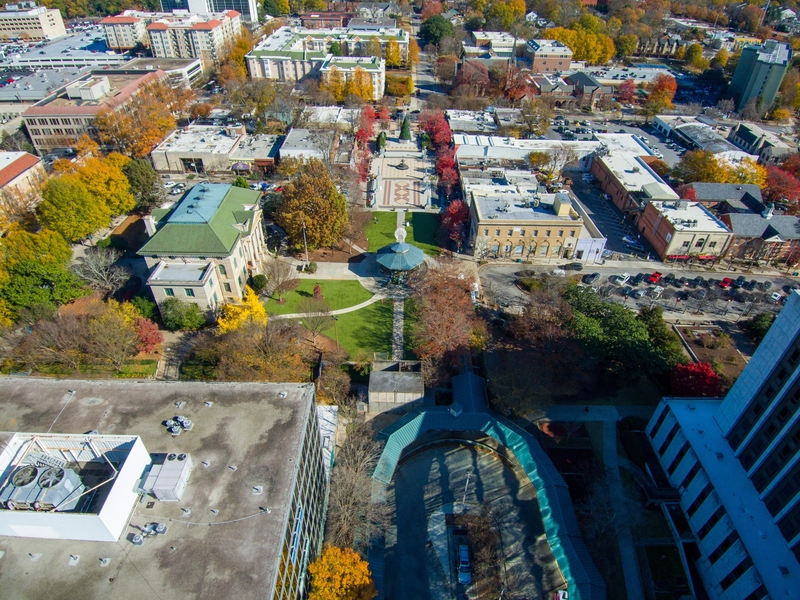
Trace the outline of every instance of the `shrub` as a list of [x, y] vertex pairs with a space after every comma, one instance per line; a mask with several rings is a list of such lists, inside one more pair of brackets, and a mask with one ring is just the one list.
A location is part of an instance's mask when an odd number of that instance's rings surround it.
[[408, 76], [390, 75], [386, 75], [386, 93], [392, 96], [401, 97], [410, 95], [414, 90], [414, 86], [412, 77]]
[[152, 320], [145, 318], [137, 318], [135, 324], [137, 339], [137, 349], [141, 352], [152, 353], [163, 341], [163, 335], [156, 324]]
[[251, 286], [256, 293], [261, 293], [265, 288], [267, 284], [267, 279], [265, 275], [261, 274], [256, 274], [252, 279]]
[[171, 331], [184, 330], [198, 330], [206, 324], [206, 320], [203, 314], [197, 305], [184, 302], [180, 299], [175, 297], [171, 297], [161, 302], [160, 309], [162, 320], [166, 328]]
[[316, 273], [317, 269], [317, 263], [315, 262], [310, 262], [307, 267], [306, 266], [305, 272], [312, 274]]
[[129, 301], [137, 310], [142, 317], [154, 321], [158, 320], [160, 317], [156, 303], [147, 297], [141, 296], [136, 296]]

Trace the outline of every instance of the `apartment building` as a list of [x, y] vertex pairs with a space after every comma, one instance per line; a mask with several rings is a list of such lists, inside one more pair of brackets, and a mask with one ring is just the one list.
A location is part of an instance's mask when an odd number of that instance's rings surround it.
[[145, 227], [150, 238], [138, 252], [151, 270], [147, 282], [157, 303], [173, 296], [195, 304], [211, 319], [221, 304], [240, 301], [243, 297], [248, 277], [258, 272], [266, 251], [261, 223], [260, 192], [224, 184], [201, 183], [195, 186], [173, 207], [166, 209], [156, 209], [145, 220]]
[[169, 13], [178, 10], [201, 15], [226, 12], [232, 10], [242, 14], [244, 20], [254, 24], [259, 22], [256, 0], [161, 0], [161, 6], [162, 12]]
[[146, 19], [126, 13], [132, 13], [135, 11], [125, 11], [122, 15], [105, 17], [99, 23], [103, 30], [107, 46], [111, 50], [119, 52], [124, 52], [130, 50], [139, 44], [146, 45], [148, 42], [147, 29], [147, 23]]
[[343, 57], [367, 57], [371, 40], [377, 39], [384, 53], [387, 45], [392, 40], [398, 43], [402, 60], [407, 60], [409, 38], [409, 32], [398, 28], [380, 28], [369, 30], [355, 30], [346, 28], [312, 29], [285, 26], [279, 29], [256, 46], [246, 57], [249, 72], [252, 78], [263, 78], [294, 82], [298, 81], [312, 72], [317, 71], [328, 58], [333, 42], [338, 43]]
[[645, 430], [672, 486], [681, 493], [680, 507], [691, 530], [682, 536], [678, 547], [701, 581], [710, 600], [762, 600], [768, 598], [794, 598], [800, 588], [800, 420], [800, 292], [791, 292], [785, 305], [739, 378], [723, 399], [695, 398], [663, 398]]
[[372, 101], [379, 101], [383, 98], [385, 86], [385, 59], [376, 57], [341, 57], [328, 55], [320, 67], [323, 79], [329, 79], [334, 70], [341, 74], [345, 83], [355, 78], [361, 73], [366, 73], [372, 83]]
[[49, 40], [65, 35], [66, 31], [61, 14], [58, 9], [41, 6], [37, 6], [36, 2], [29, 1], [13, 4], [5, 4], [5, 10], [0, 11], [0, 40], [20, 39]]
[[71, 147], [82, 134], [87, 134], [91, 137], [96, 137], [95, 121], [99, 112], [106, 110], [122, 111], [135, 96], [148, 86], [167, 79], [167, 74], [159, 70], [149, 72], [121, 70], [100, 70], [92, 71], [82, 78], [58, 89], [50, 95], [27, 109], [23, 114], [23, 121], [37, 151], [41, 154], [55, 148]]
[[533, 39], [528, 42], [525, 47], [526, 51], [532, 58], [531, 71], [534, 73], [555, 73], [570, 70], [573, 53], [571, 49], [562, 43], [554, 40], [542, 39]]
[[792, 61], [793, 51], [789, 45], [775, 40], [768, 40], [762, 44], [755, 44], [744, 47], [729, 87], [729, 92], [732, 96], [737, 109], [744, 107], [753, 99], [762, 107], [764, 112], [771, 108], [779, 90], [784, 76]]

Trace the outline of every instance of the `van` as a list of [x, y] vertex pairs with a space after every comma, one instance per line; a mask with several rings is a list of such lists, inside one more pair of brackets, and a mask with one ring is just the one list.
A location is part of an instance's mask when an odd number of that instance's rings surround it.
[[459, 584], [469, 584], [471, 581], [471, 573], [469, 555], [469, 550], [468, 546], [463, 544], [459, 546], [458, 579]]

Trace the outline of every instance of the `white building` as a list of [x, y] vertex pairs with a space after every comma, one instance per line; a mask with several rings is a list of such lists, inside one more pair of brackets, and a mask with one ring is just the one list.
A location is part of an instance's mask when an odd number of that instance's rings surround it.
[[205, 70], [220, 63], [225, 52], [241, 33], [242, 29], [241, 14], [232, 10], [225, 13], [182, 15], [178, 13], [168, 16], [159, 16], [148, 24], [146, 29], [153, 56], [157, 58], [200, 58]]
[[[30, 433], [15, 433], [0, 452], [0, 470], [7, 475], [0, 488], [0, 536], [107, 542], [116, 542], [126, 528], [131, 514], [139, 498], [136, 488], [140, 477], [152, 459], [138, 436], [124, 435], [97, 435]], [[65, 402], [73, 399], [65, 388]]]
[[297, 159], [308, 160], [313, 158], [325, 161], [329, 160], [331, 155], [335, 137], [331, 131], [316, 130], [292, 128], [284, 140], [280, 149], [280, 159], [293, 158]]
[[320, 70], [322, 77], [326, 80], [330, 78], [331, 74], [335, 71], [341, 74], [345, 83], [357, 77], [359, 73], [365, 73], [370, 79], [372, 83], [372, 101], [379, 101], [383, 98], [385, 86], [385, 59], [376, 57], [343, 57], [333, 56], [329, 54], [321, 65]]
[[122, 14], [117, 16], [112, 16], [106, 17], [99, 22], [104, 34], [108, 48], [114, 51], [126, 51], [131, 49], [140, 44], [146, 45], [148, 43], [147, 30], [147, 21], [142, 17], [127, 13], [133, 13], [136, 11], [126, 11]]
[[176, 10], [186, 11], [192, 14], [202, 14], [219, 13], [233, 10], [243, 15], [244, 20], [254, 24], [258, 23], [259, 19], [256, 0], [161, 0], [161, 7], [163, 12], [172, 12]]
[[497, 129], [493, 115], [485, 111], [473, 111], [447, 110], [445, 114], [452, 131], [462, 133], [493, 136]]
[[5, 10], [0, 11], [0, 40], [19, 39], [49, 40], [65, 35], [66, 31], [61, 14], [58, 9], [39, 6], [33, 0], [12, 4], [5, 4]]
[[280, 28], [256, 46], [246, 57], [249, 72], [252, 78], [263, 78], [294, 82], [319, 69], [331, 53], [331, 44], [338, 44], [343, 57], [367, 56], [370, 43], [373, 39], [377, 39], [385, 56], [386, 46], [391, 40], [398, 43], [402, 60], [406, 61], [408, 53], [409, 32], [398, 28], [382, 28], [374, 30], [365, 30], [344, 28], [312, 29], [285, 26]]
[[173, 297], [195, 304], [210, 318], [221, 304], [239, 302], [243, 297], [248, 277], [259, 271], [261, 261], [264, 256], [264, 236], [261, 225], [260, 192], [224, 184], [200, 183], [192, 188], [180, 201], [170, 208], [154, 210], [145, 220], [145, 227], [150, 238], [139, 251], [151, 272], [147, 282], [157, 303]]
[[[742, 373], [724, 399], [694, 398], [663, 398], [646, 429], [658, 459], [670, 482], [681, 494], [680, 506], [687, 520], [692, 538], [687, 540], [699, 550], [700, 558], [693, 563], [711, 600], [725, 600], [795, 598], [800, 588], [800, 448], [797, 441], [800, 434], [800, 295], [792, 291], [786, 304]], [[682, 542], [676, 545], [687, 560]]]

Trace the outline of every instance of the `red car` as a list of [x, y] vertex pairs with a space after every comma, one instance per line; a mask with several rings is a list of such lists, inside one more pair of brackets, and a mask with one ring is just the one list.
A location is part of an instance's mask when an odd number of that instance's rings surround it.
[[732, 279], [727, 277], [720, 281], [719, 286], [724, 289], [730, 288], [733, 283]]
[[648, 282], [653, 284], [657, 284], [662, 278], [662, 274], [659, 272], [654, 272], [647, 278]]

